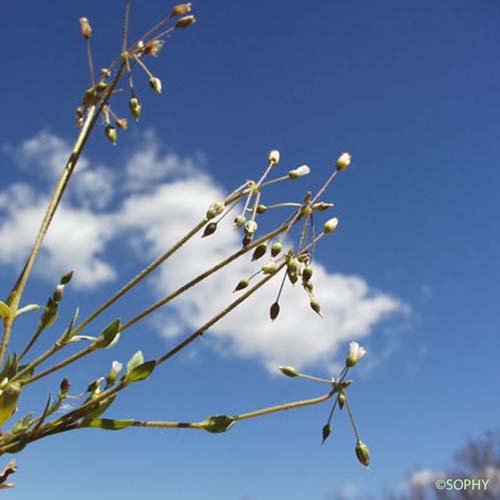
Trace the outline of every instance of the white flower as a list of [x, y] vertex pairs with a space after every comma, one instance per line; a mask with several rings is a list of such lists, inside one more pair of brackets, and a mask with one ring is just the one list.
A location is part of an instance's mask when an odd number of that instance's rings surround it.
[[337, 229], [339, 222], [338, 218], [335, 217], [325, 222], [324, 226], [323, 231], [325, 234], [329, 234], [333, 232]]
[[356, 365], [359, 360], [366, 355], [367, 351], [356, 342], [350, 342], [348, 354], [346, 360], [346, 366], [350, 368]]
[[337, 170], [341, 171], [346, 170], [349, 166], [351, 162], [351, 157], [350, 153], [345, 153], [341, 154], [337, 160], [336, 165]]
[[278, 150], [271, 150], [269, 154], [268, 160], [270, 164], [275, 165], [279, 162], [280, 158], [280, 154]]

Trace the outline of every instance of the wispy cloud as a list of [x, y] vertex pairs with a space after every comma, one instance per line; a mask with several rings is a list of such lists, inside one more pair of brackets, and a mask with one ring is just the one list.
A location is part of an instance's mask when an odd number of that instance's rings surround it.
[[[149, 133], [143, 139], [140, 146], [130, 153], [120, 174], [120, 184], [115, 182], [117, 174], [109, 167], [94, 164], [85, 157], [73, 191], [64, 201], [47, 239], [47, 245], [37, 269], [40, 275], [51, 279], [73, 267], [77, 270], [75, 283], [84, 288], [92, 288], [115, 279], [120, 273], [106, 256], [115, 237], [126, 235], [138, 260], [154, 258], [199, 220], [209, 204], [225, 195], [220, 185], [198, 167], [196, 159], [186, 158], [164, 150], [153, 134]], [[298, 287], [287, 287], [281, 301], [282, 312], [274, 324], [268, 320], [268, 308], [275, 299], [278, 283], [270, 284], [211, 329], [214, 347], [223, 354], [259, 358], [270, 368], [280, 364], [295, 364], [298, 368], [315, 363], [328, 366], [346, 340], [367, 337], [383, 319], [405, 311], [407, 306], [394, 296], [373, 289], [362, 277], [331, 273], [321, 264], [316, 264], [314, 277], [316, 293], [326, 317], [322, 320], [311, 311], [306, 297]], [[179, 299], [167, 313], [158, 315], [155, 323], [165, 337], [170, 338], [198, 326], [233, 300], [232, 290], [236, 282], [254, 272], [256, 267], [245, 258], [234, 263]], [[0, 191], [0, 210], [3, 214], [0, 230], [0, 263], [17, 265], [29, 249], [47, 197], [24, 183], [17, 183]], [[227, 225], [222, 225], [214, 236], [206, 239], [196, 238], [172, 258], [171, 264], [163, 266], [150, 282], [157, 296], [168, 293], [239, 248], [241, 238]], [[52, 177], [62, 166], [69, 147], [63, 139], [45, 131], [10, 150], [22, 167], [46, 169], [46, 176]]]

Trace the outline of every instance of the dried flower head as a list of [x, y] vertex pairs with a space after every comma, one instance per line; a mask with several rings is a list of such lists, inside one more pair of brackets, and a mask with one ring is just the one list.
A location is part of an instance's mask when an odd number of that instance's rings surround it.
[[171, 14], [171, 17], [175, 17], [177, 16], [184, 15], [190, 12], [192, 4], [190, 3], [183, 3], [177, 5], [173, 7]]
[[155, 93], [160, 94], [162, 93], [162, 83], [160, 79], [156, 77], [150, 77], [149, 82], [149, 83], [151, 87]]
[[269, 164], [273, 165], [273, 166], [279, 163], [280, 157], [280, 152], [277, 150], [271, 150], [268, 157]]
[[187, 16], [183, 17], [182, 18], [178, 20], [175, 26], [175, 27], [180, 29], [184, 29], [188, 27], [196, 22], [196, 18], [192, 15]]
[[144, 46], [143, 51], [142, 51], [144, 55], [149, 55], [157, 58], [162, 49], [164, 45], [164, 41], [162, 40], [156, 39], [151, 41]]
[[327, 234], [334, 232], [337, 229], [339, 222], [338, 218], [335, 217], [325, 222], [323, 230], [324, 233]]
[[356, 342], [350, 342], [349, 349], [346, 360], [346, 367], [354, 367], [360, 359], [361, 359], [366, 355], [367, 351]]
[[309, 174], [310, 170], [309, 166], [305, 165], [303, 165], [299, 167], [288, 172], [288, 177], [293, 180], [298, 178]]

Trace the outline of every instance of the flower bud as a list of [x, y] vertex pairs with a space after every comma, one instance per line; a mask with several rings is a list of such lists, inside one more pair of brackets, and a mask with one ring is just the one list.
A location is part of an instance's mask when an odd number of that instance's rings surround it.
[[293, 377], [297, 377], [299, 374], [299, 373], [295, 368], [288, 366], [280, 366], [279, 369], [283, 375], [293, 378]]
[[344, 394], [342, 393], [340, 393], [338, 397], [338, 400], [339, 408], [342, 410], [344, 406], [346, 398]]
[[360, 440], [358, 440], [356, 445], [355, 452], [358, 459], [360, 463], [367, 467], [369, 466], [370, 462], [370, 457], [369, 450], [366, 444], [364, 443]]
[[312, 205], [312, 207], [313, 210], [325, 211], [334, 206], [334, 204], [333, 203], [319, 202]]
[[269, 262], [263, 265], [261, 269], [264, 274], [274, 274], [278, 269], [278, 265], [276, 262], [272, 261]]
[[274, 257], [275, 257], [281, 252], [282, 248], [282, 244], [279, 242], [277, 242], [273, 244], [271, 248], [271, 256]]
[[61, 381], [60, 386], [60, 395], [65, 396], [69, 392], [70, 388], [70, 384], [68, 379], [66, 378], [65, 378]]
[[274, 166], [274, 165], [278, 164], [278, 163], [280, 159], [280, 154], [278, 150], [271, 150], [268, 157], [269, 164]]
[[206, 217], [208, 220], [212, 219], [218, 215], [220, 215], [224, 210], [225, 206], [224, 202], [220, 201], [215, 201], [217, 202], [212, 203], [208, 209], [206, 213]]
[[240, 228], [245, 224], [246, 220], [246, 218], [242, 215], [238, 215], [234, 220], [233, 226], [235, 229], [239, 229]]
[[112, 366], [106, 378], [106, 382], [107, 386], [109, 386], [113, 385], [116, 381], [119, 374], [123, 367], [122, 363], [121, 363], [117, 361], [113, 361]]
[[162, 83], [160, 79], [156, 77], [152, 77], [149, 79], [149, 83], [151, 87], [155, 93], [160, 94], [162, 93]]
[[352, 158], [350, 154], [346, 152], [346, 153], [341, 154], [337, 160], [336, 165], [337, 170], [340, 171], [346, 170], [349, 166], [351, 162], [351, 158]]
[[250, 282], [248, 279], [243, 279], [239, 281], [234, 290], [234, 292], [239, 291], [249, 286]]
[[323, 315], [321, 311], [321, 307], [319, 301], [313, 297], [310, 302], [310, 306], [313, 310], [315, 312], [321, 317], [323, 317]]
[[140, 118], [142, 106], [140, 102], [136, 97], [132, 97], [129, 102], [129, 107], [132, 115], [137, 122]]
[[205, 229], [202, 235], [202, 237], [206, 237], [212, 234], [216, 231], [217, 227], [217, 223], [212, 223], [214, 222], [207, 224], [205, 227]]
[[71, 280], [73, 276], [74, 272], [73, 269], [62, 276], [60, 280], [60, 284], [64, 285], [68, 284]]
[[250, 220], [246, 222], [244, 226], [246, 234], [248, 235], [252, 235], [256, 232], [258, 228], [258, 225], [254, 220]]
[[172, 17], [178, 16], [186, 14], [191, 11], [191, 3], [183, 3], [177, 5], [173, 7], [171, 14], [171, 18]]
[[114, 145], [116, 145], [117, 139], [117, 133], [116, 128], [108, 124], [105, 128], [105, 134], [109, 141]]
[[111, 74], [111, 71], [107, 68], [103, 68], [100, 70], [100, 74], [103, 79], [104, 79], [108, 78]]
[[339, 219], [335, 217], [325, 222], [323, 229], [323, 233], [328, 234], [334, 232], [337, 228], [339, 223]]
[[120, 129], [127, 129], [128, 125], [128, 120], [125, 118], [120, 118], [115, 121], [115, 123], [116, 127]]
[[288, 177], [293, 180], [298, 178], [309, 174], [310, 170], [309, 166], [305, 165], [303, 165], [299, 167], [288, 172]]
[[262, 204], [261, 204], [257, 206], [256, 211], [257, 214], [262, 214], [266, 212], [267, 210], [267, 206]]
[[90, 39], [92, 33], [92, 29], [90, 24], [87, 18], [83, 17], [79, 20], [80, 22], [81, 32], [83, 36], [86, 40]]
[[242, 243], [243, 247], [247, 247], [252, 242], [253, 238], [253, 236], [248, 234], [245, 234], [244, 238], [242, 239]]
[[256, 247], [253, 253], [252, 257], [252, 261], [258, 260], [260, 258], [266, 253], [267, 249], [267, 245], [266, 243], [262, 243]]
[[175, 28], [182, 29], [184, 29], [188, 27], [196, 22], [196, 18], [191, 15], [180, 18], [176, 23]]
[[270, 317], [273, 322], [278, 316], [280, 312], [280, 307], [278, 303], [279, 302], [274, 302], [270, 308]]
[[327, 440], [331, 433], [331, 427], [329, 423], [327, 423], [322, 429], [322, 444], [324, 444], [326, 440]]

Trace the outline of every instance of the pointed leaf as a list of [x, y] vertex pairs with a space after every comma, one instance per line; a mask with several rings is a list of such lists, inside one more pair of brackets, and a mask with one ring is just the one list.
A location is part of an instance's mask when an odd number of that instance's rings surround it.
[[120, 319], [116, 319], [104, 329], [104, 331], [98, 336], [99, 347], [104, 348], [108, 348], [113, 346], [119, 339], [119, 332], [121, 325]]
[[144, 363], [144, 357], [142, 351], [138, 350], [132, 357], [127, 364], [127, 374], [131, 372], [134, 368]]
[[1, 301], [0, 302], [0, 318], [8, 319], [11, 315], [12, 317], [12, 310], [5, 302]]
[[141, 364], [141, 365], [137, 366], [127, 373], [124, 380], [125, 383], [130, 383], [139, 381], [147, 379], [151, 375], [156, 365], [156, 360], [152, 360]]
[[67, 328], [62, 336], [61, 341], [62, 343], [66, 343], [70, 341], [72, 339], [73, 335], [73, 329], [79, 314], [79, 308], [77, 308]]

